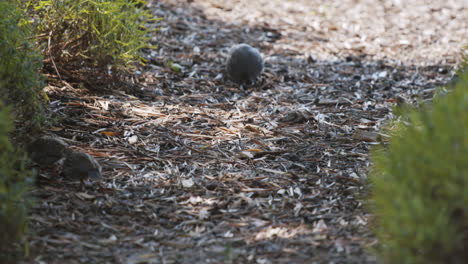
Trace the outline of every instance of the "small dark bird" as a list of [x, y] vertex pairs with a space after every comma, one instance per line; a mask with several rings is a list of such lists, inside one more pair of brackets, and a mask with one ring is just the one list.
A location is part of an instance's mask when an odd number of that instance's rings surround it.
[[65, 142], [58, 138], [50, 136], [43, 136], [36, 139], [30, 144], [27, 146], [27, 150], [30, 156], [31, 160], [38, 164], [41, 167], [50, 167], [54, 165], [58, 161], [64, 157], [65, 153], [68, 148], [68, 146]]
[[73, 152], [71, 151], [66, 154], [65, 159], [62, 165], [62, 171], [65, 177], [66, 178], [76, 180], [80, 180], [82, 184], [83, 181], [89, 178], [95, 179], [101, 177], [101, 167], [97, 161], [93, 157], [86, 153], [80, 152]]
[[237, 83], [241, 84], [255, 81], [262, 71], [264, 66], [262, 57], [259, 51], [247, 44], [240, 44], [231, 48], [229, 56], [226, 65], [227, 72], [230, 78]]

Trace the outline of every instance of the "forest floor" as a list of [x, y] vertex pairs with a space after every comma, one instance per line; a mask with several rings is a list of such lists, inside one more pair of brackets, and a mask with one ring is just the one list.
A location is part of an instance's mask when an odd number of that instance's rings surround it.
[[[392, 115], [391, 110], [397, 101], [413, 102], [431, 99], [435, 88], [450, 81], [453, 67], [460, 61], [460, 52], [468, 34], [468, 2], [458, 0], [412, 1], [388, 0], [378, 1], [260, 0], [223, 1], [219, 0], [179, 1], [164, 0], [149, 3], [154, 16], [164, 18], [152, 26], [160, 27], [151, 40], [159, 49], [144, 51], [149, 63], [134, 74], [134, 85], [139, 89], [88, 90], [78, 85], [51, 85], [46, 89], [51, 99], [51, 109], [62, 121], [48, 131], [66, 140], [75, 149], [83, 150], [96, 157], [103, 167], [103, 180], [80, 187], [79, 183], [66, 181], [55, 171], [42, 171], [33, 194], [36, 200], [31, 216], [30, 233], [30, 258], [23, 263], [260, 263], [377, 263], [376, 259], [365, 249], [377, 243], [370, 231], [373, 221], [364, 200], [368, 191], [369, 149], [388, 136], [378, 130]], [[256, 85], [244, 89], [226, 80], [223, 65], [230, 46], [244, 42], [256, 46], [264, 55], [266, 69]], [[166, 66], [169, 60], [182, 66], [182, 72], [175, 72]]]

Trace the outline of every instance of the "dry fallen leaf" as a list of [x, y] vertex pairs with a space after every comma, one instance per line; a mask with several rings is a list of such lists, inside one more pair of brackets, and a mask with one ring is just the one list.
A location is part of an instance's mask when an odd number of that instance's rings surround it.
[[138, 140], [138, 136], [134, 135], [132, 136], [127, 139], [130, 145], [131, 144], [135, 144]]
[[190, 179], [183, 179], [182, 182], [182, 186], [185, 188], [190, 188], [194, 186], [194, 182], [192, 178], [188, 178]]
[[100, 131], [99, 133], [106, 136], [111, 136], [111, 137], [119, 135], [119, 134], [118, 132], [108, 131]]

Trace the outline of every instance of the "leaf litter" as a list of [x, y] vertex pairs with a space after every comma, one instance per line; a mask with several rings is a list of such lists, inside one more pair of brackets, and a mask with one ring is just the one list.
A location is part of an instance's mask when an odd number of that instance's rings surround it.
[[[25, 263], [373, 263], [377, 260], [364, 249], [377, 242], [370, 232], [372, 217], [363, 205], [367, 190], [366, 176], [369, 166], [369, 148], [388, 136], [377, 131], [392, 115], [391, 108], [402, 98], [409, 103], [431, 99], [435, 88], [448, 82], [453, 68], [460, 59], [459, 52], [467, 35], [468, 7], [464, 1], [381, 1], [378, 5], [373, 1], [266, 1], [175, 1], [152, 1], [149, 5], [155, 16], [165, 18], [152, 26], [160, 28], [151, 41], [159, 45], [159, 50], [144, 50], [149, 63], [137, 71], [126, 86], [118, 90], [89, 91], [76, 83], [55, 82], [46, 89], [51, 101], [51, 109], [62, 121], [50, 130], [72, 145], [96, 157], [103, 168], [103, 181], [88, 182], [82, 191], [78, 183], [64, 181], [55, 170], [42, 171], [33, 194], [37, 200], [31, 214], [30, 235], [31, 256]], [[246, 42], [260, 49], [265, 56], [266, 70], [253, 87], [240, 87], [226, 80], [223, 65], [230, 45]]]

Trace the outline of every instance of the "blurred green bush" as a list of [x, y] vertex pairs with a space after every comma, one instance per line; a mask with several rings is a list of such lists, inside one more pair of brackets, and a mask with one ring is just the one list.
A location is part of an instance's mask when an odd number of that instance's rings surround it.
[[380, 242], [376, 249], [383, 263], [465, 263], [468, 258], [468, 116], [468, 73], [461, 73], [459, 81], [448, 93], [438, 97], [431, 106], [427, 105], [421, 109], [408, 109], [405, 121], [393, 123], [391, 142], [386, 147], [380, 146], [373, 150], [373, 166], [370, 177], [372, 185], [371, 205], [376, 217], [375, 232]]
[[[11, 118], [9, 109], [0, 102], [0, 259], [4, 261], [10, 260], [11, 255], [5, 255], [5, 253], [15, 249], [15, 245], [19, 242], [26, 242], [24, 239], [27, 231], [28, 219], [28, 209], [31, 205], [31, 201], [27, 193], [32, 183], [33, 178], [32, 171], [26, 168], [26, 159], [23, 153], [15, 149], [10, 141], [9, 136], [13, 129], [13, 124]], [[26, 249], [27, 243], [24, 243]]]
[[34, 41], [31, 40], [31, 29], [25, 18], [24, 13], [18, 8], [16, 0], [5, 0], [0, 2], [0, 9], [1, 10], [0, 22], [0, 89], [1, 99], [4, 104], [13, 106], [12, 109], [15, 120], [24, 121], [21, 125], [25, 128], [38, 127], [44, 122], [43, 110], [43, 106], [41, 102], [42, 95], [41, 90], [43, 86], [40, 73], [42, 58], [39, 51], [33, 47]]
[[143, 60], [139, 54], [139, 49], [148, 46], [147, 29], [145, 25], [151, 18], [150, 12], [141, 7], [147, 5], [145, 0], [48, 0], [46, 1], [29, 1], [26, 7], [33, 8], [32, 14], [37, 27], [38, 39], [42, 45], [46, 58], [45, 62], [56, 72], [64, 74], [79, 70], [106, 70], [110, 66], [116, 70], [123, 70]]
[[[28, 220], [27, 212], [31, 202], [27, 194], [32, 181], [32, 172], [26, 168], [26, 156], [10, 141], [14, 131], [16, 136], [22, 132], [34, 133], [34, 129], [40, 129], [44, 121], [44, 112], [41, 100], [41, 91], [42, 85], [40, 71], [42, 59], [39, 52], [33, 48], [31, 37], [31, 30], [28, 24], [23, 11], [19, 9], [17, 0], [2, 0], [0, 4], [0, 102], [0, 259], [3, 264], [13, 260], [4, 252], [11, 252], [19, 242], [25, 242]], [[16, 129], [13, 125], [14, 119], [17, 124]]]

